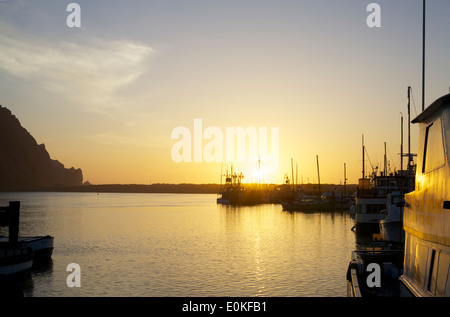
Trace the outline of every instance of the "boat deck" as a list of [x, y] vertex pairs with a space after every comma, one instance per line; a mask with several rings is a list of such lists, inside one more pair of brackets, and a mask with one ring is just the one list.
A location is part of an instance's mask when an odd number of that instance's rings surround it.
[[[347, 295], [353, 297], [400, 297], [400, 283], [399, 278], [403, 269], [403, 249], [398, 247], [394, 244], [380, 243], [374, 243], [368, 246], [359, 246], [356, 250], [352, 252], [352, 259], [350, 262], [347, 273], [347, 279], [348, 287]], [[372, 270], [367, 268], [370, 263], [375, 263], [379, 265], [380, 269], [380, 286], [369, 286], [367, 280], [372, 280]]]

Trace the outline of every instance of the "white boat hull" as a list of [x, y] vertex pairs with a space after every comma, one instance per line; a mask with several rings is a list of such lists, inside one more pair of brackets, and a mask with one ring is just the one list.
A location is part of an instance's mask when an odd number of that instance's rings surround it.
[[388, 241], [404, 242], [405, 240], [405, 233], [403, 229], [402, 228], [402, 222], [398, 221], [387, 221], [384, 220], [380, 221], [380, 233], [383, 234], [385, 240]]

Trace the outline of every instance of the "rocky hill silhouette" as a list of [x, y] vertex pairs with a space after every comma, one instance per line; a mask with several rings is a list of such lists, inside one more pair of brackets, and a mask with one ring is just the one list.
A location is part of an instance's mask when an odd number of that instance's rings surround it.
[[46, 149], [44, 144], [38, 144], [34, 138], [26, 129], [22, 127], [18, 119], [7, 108], [0, 106], [0, 189], [14, 189], [24, 187], [28, 188], [54, 186], [74, 186], [81, 185], [83, 180], [82, 170], [73, 167], [68, 169], [60, 162], [52, 159]]

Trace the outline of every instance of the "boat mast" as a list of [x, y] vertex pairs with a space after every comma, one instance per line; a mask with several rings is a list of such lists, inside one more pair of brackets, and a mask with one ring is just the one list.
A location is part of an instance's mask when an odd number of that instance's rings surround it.
[[[345, 197], [347, 197], [346, 186], [346, 180], [347, 182], [346, 174], [346, 163], [344, 163], [344, 193]], [[343, 197], [342, 197], [343, 199], [345, 198]]]
[[408, 86], [407, 94], [408, 98], [408, 103], [407, 107], [408, 113], [408, 166], [410, 163], [411, 159], [410, 142], [410, 94], [411, 88], [412, 87]]
[[293, 158], [291, 158], [291, 171], [292, 175], [291, 173], [292, 177], [292, 190], [295, 191], [295, 182], [293, 168]]
[[424, 111], [425, 95], [425, 15], [426, 2], [427, 1], [423, 0], [423, 28], [422, 47], [422, 111]]
[[[401, 149], [400, 155], [401, 159], [400, 170], [401, 173], [400, 178], [400, 193], [403, 194], [403, 181], [404, 177], [403, 170], [403, 114], [401, 117]], [[408, 177], [409, 175], [409, 169], [407, 175]]]
[[[403, 202], [403, 182], [404, 178], [403, 171], [403, 114], [401, 117], [401, 167], [400, 184], [400, 196]], [[401, 224], [402, 222], [401, 228], [403, 228], [403, 204], [401, 204], [400, 207], [400, 218]], [[408, 181], [407, 186], [407, 190], [409, 193], [409, 168], [408, 166], [407, 177]], [[399, 234], [398, 241], [402, 242], [402, 230], [399, 230]], [[409, 88], [411, 87], [408, 87], [408, 97], [409, 95]], [[408, 165], [409, 167], [409, 162]]]
[[[386, 142], [384, 142], [384, 177], [387, 177], [387, 163], [386, 146]], [[387, 196], [388, 192], [388, 182], [386, 178], [386, 183], [384, 191], [385, 196]]]
[[365, 160], [365, 155], [364, 150], [365, 152], [364, 141], [364, 135], [362, 135], [362, 177], [364, 180], [365, 176], [365, 165], [364, 158]]
[[412, 182], [412, 178], [414, 166], [413, 155], [412, 156], [411, 151], [410, 122], [411, 124], [410, 115], [410, 96], [411, 88], [412, 87], [408, 86], [408, 158], [407, 175], [408, 179], [407, 188], [408, 193], [411, 190], [413, 186]]
[[318, 155], [316, 155], [317, 164], [318, 180], [318, 186], [319, 194], [319, 198], [321, 197], [320, 182], [320, 177], [319, 166], [319, 162]]

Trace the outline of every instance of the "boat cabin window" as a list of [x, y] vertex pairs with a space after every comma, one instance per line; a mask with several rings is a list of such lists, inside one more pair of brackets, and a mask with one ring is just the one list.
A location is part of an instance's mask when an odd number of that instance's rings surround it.
[[443, 120], [444, 130], [443, 128], [444, 134], [444, 135], [447, 157], [447, 159], [450, 163], [450, 109], [448, 109], [444, 111], [442, 116]]
[[383, 204], [372, 204], [362, 205], [358, 205], [358, 213], [363, 214], [380, 214], [382, 210], [386, 209], [386, 205], [385, 203]]
[[441, 166], [445, 163], [444, 147], [443, 140], [440, 117], [426, 128], [424, 151], [423, 169], [423, 173], [429, 172]]
[[420, 285], [423, 286], [424, 284], [426, 269], [428, 250], [427, 246], [423, 244], [419, 243], [417, 243], [415, 252], [414, 269], [413, 277], [416, 282]]
[[439, 297], [446, 296], [446, 290], [449, 286], [448, 283], [448, 279], [450, 260], [450, 255], [446, 253], [433, 250], [432, 254], [430, 278], [428, 286], [428, 290], [434, 295]]
[[404, 201], [403, 196], [391, 196], [391, 204], [396, 206], [403, 203]]

